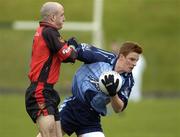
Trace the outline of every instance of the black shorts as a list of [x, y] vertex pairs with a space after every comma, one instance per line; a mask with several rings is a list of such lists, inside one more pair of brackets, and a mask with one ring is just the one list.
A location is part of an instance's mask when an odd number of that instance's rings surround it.
[[60, 110], [60, 116], [61, 126], [65, 133], [69, 135], [69, 136], [75, 132], [78, 137], [79, 135], [91, 132], [96, 132], [98, 131], [103, 132], [100, 122], [100, 115], [96, 112], [76, 99], [72, 97], [70, 98], [65, 100], [63, 104], [61, 105]]
[[53, 115], [55, 116], [55, 120], [58, 121], [59, 119], [59, 117], [58, 106], [60, 102], [60, 98], [57, 92], [53, 88], [53, 86], [54, 85], [41, 82], [35, 82], [31, 83], [29, 87], [28, 87], [26, 91], [25, 98], [26, 110], [29, 115], [35, 124], [37, 119], [41, 114], [45, 116], [49, 115]]

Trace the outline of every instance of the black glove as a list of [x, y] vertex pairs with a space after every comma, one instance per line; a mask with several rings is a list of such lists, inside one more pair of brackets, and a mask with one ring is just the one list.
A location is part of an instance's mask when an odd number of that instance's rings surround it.
[[75, 49], [78, 47], [78, 43], [75, 38], [76, 37], [73, 37], [69, 39], [68, 40], [67, 42], [69, 46], [74, 46], [74, 50]]
[[109, 94], [109, 96], [113, 97], [114, 96], [116, 95], [116, 91], [119, 83], [119, 79], [116, 80], [116, 82], [114, 82], [114, 75], [109, 74], [111, 75], [106, 76], [108, 75], [105, 75], [104, 79], [101, 80], [104, 85], [106, 88]]

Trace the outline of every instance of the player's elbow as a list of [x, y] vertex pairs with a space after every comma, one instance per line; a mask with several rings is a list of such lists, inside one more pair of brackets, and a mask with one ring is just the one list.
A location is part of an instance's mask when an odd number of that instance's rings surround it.
[[116, 113], [118, 113], [122, 112], [123, 109], [121, 108], [117, 108], [119, 109], [114, 109], [115, 114]]
[[123, 103], [119, 105], [113, 107], [115, 113], [119, 113], [123, 111], [124, 104]]

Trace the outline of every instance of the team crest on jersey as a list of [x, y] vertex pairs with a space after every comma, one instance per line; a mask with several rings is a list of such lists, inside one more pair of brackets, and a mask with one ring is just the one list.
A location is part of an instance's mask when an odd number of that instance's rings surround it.
[[97, 79], [90, 75], [88, 77], [90, 81], [90, 83], [92, 83], [98, 91], [101, 91], [99, 85], [99, 83]]
[[70, 52], [71, 50], [71, 48], [69, 46], [68, 48], [64, 48], [62, 51], [62, 52], [64, 55]]
[[84, 43], [81, 43], [82, 48], [83, 52], [85, 50], [89, 50], [89, 48], [90, 48], [88, 44]]

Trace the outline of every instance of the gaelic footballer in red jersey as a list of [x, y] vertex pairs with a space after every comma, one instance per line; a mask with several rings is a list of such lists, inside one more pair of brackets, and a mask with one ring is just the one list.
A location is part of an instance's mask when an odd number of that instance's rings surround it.
[[30, 67], [29, 77], [31, 81], [38, 81], [38, 80], [53, 84], [57, 82], [59, 75], [61, 62], [75, 62], [76, 57], [76, 53], [74, 49], [67, 44], [69, 43], [66, 42], [61, 38], [59, 33], [57, 29], [53, 26], [52, 25], [45, 22], [40, 22], [40, 25], [35, 34], [34, 38], [32, 54], [32, 58], [31, 62]]
[[56, 2], [46, 2], [41, 9], [41, 15], [42, 19], [39, 26], [36, 31], [34, 36], [32, 48], [32, 53], [30, 65], [30, 70], [28, 76], [31, 83], [29, 87], [27, 88], [25, 97], [26, 109], [27, 112], [33, 121], [33, 122], [37, 124], [39, 131], [43, 137], [61, 137], [62, 135], [60, 128], [60, 123], [59, 119], [58, 106], [60, 102], [60, 98], [57, 92], [53, 89], [54, 84], [58, 81], [60, 71], [60, 67], [62, 62], [72, 62], [74, 63], [77, 56], [76, 52], [67, 42], [62, 39], [60, 34], [58, 30], [62, 28], [65, 20], [64, 9], [62, 5]]

